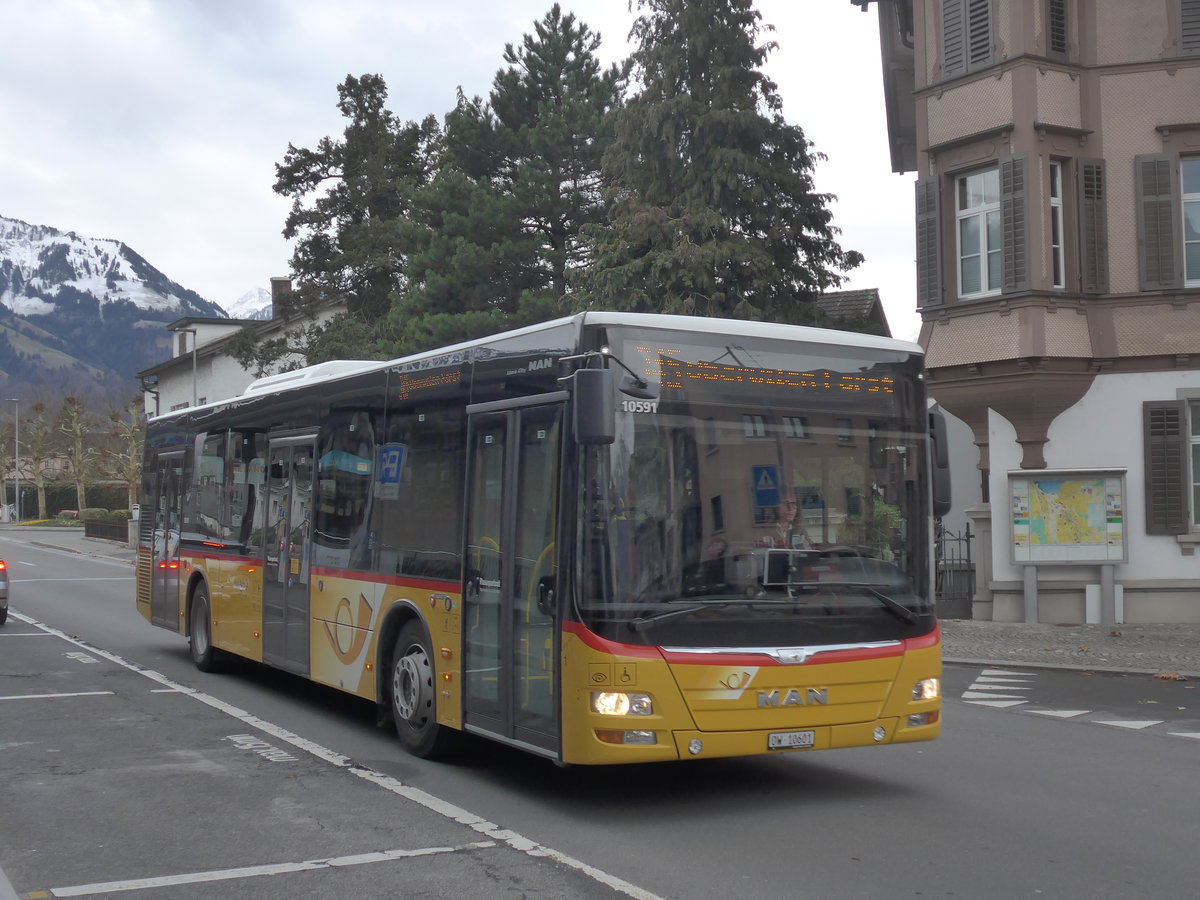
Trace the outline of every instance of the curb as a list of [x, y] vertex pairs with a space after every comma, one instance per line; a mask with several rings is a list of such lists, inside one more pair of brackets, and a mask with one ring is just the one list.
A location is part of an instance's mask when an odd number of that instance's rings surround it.
[[1041, 662], [972, 658], [943, 656], [943, 664], [980, 665], [998, 667], [1041, 669], [1063, 671], [1077, 671], [1100, 672], [1108, 674], [1123, 674], [1155, 676], [1164, 672], [1175, 672], [1190, 679], [1200, 679], [1200, 671], [1170, 669], [1115, 666], [1108, 665], [1104, 666], [1083, 665], [1070, 663]]

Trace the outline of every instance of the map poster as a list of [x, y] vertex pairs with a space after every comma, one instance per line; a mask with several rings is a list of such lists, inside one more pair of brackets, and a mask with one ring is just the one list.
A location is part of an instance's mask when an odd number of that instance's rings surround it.
[[1126, 557], [1123, 472], [1103, 471], [1050, 471], [1034, 472], [1010, 473], [1010, 491], [1013, 555], [1014, 562], [1019, 564], [1102, 563], [1123, 562]]

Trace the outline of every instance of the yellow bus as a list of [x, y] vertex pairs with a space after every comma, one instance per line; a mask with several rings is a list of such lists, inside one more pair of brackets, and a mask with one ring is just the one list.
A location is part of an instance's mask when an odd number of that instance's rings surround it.
[[919, 346], [887, 338], [794, 326], [688, 317], [593, 312], [389, 362], [335, 362], [259, 379], [237, 397], [153, 417], [147, 427], [137, 561], [137, 609], [149, 622], [187, 636], [195, 665], [208, 672], [233, 656], [275, 667], [376, 703], [410, 753], [438, 757], [466, 731], [567, 764], [607, 764], [738, 756], [930, 740], [939, 734], [941, 653], [932, 595], [932, 521], [943, 491], [944, 443], [927, 406]]

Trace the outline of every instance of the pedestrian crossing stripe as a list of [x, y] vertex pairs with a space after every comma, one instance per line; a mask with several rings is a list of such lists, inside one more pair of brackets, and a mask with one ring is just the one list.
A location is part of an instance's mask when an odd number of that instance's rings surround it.
[[1163, 720], [1137, 720], [1115, 721], [1093, 720], [1094, 724], [1098, 724], [1137, 730], [1144, 729], [1156, 725], [1163, 724]]
[[1000, 692], [971, 690], [967, 690], [962, 695], [962, 699], [968, 700], [991, 699], [1014, 699], [1024, 702], [1025, 698], [1015, 694], [1008, 694]]
[[1169, 733], [1173, 736], [1183, 737], [1188, 738], [1200, 740], [1200, 733]]
[[1014, 700], [1004, 700], [998, 699], [992, 700], [979, 699], [975, 700], [967, 700], [966, 702], [976, 705], [986, 706], [996, 708], [1006, 708], [1023, 704], [1028, 701], [1022, 699]]
[[1031, 713], [1048, 716], [1062, 718], [1070, 718], [1088, 714], [1091, 710], [1044, 710], [1030, 709], [1025, 711]]

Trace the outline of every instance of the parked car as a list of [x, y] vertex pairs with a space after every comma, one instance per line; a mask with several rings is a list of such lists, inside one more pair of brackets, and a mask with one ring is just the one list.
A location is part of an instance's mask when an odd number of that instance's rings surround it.
[[6, 563], [3, 559], [0, 559], [0, 625], [4, 624], [8, 615], [8, 607], [9, 585], [8, 571]]

